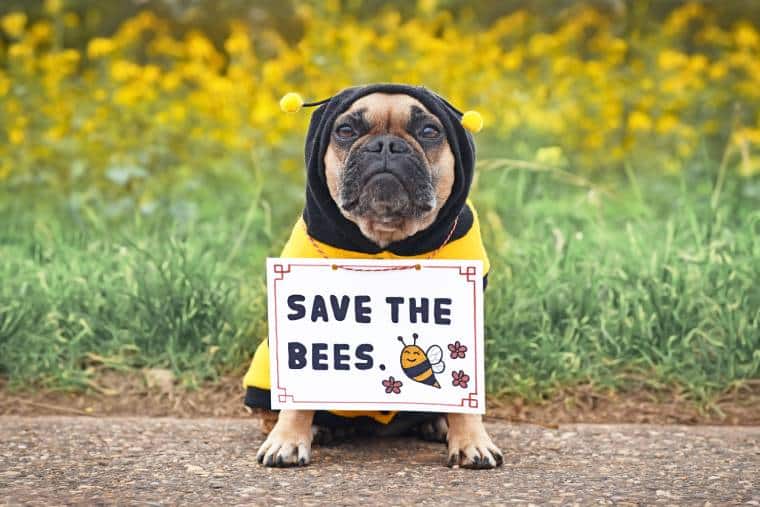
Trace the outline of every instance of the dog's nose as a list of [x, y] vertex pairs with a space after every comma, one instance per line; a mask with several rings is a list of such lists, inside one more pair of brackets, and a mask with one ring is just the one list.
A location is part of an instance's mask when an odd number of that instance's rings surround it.
[[406, 141], [400, 137], [392, 135], [382, 135], [374, 138], [365, 145], [365, 149], [369, 152], [387, 154], [399, 154], [408, 153], [412, 150]]

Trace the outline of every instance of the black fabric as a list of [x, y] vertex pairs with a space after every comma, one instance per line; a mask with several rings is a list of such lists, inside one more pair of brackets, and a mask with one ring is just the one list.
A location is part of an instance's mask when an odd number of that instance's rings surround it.
[[435, 421], [441, 414], [436, 413], [410, 412], [398, 412], [388, 424], [384, 424], [377, 421], [368, 416], [348, 417], [342, 417], [331, 413], [327, 411], [316, 411], [313, 420], [314, 425], [332, 428], [344, 428], [349, 427], [358, 434], [386, 436], [395, 436], [404, 434], [413, 428], [427, 422]]
[[[412, 427], [421, 423], [434, 420], [440, 414], [434, 413], [408, 412], [398, 412], [389, 424], [383, 424], [368, 416], [344, 417], [319, 409], [315, 413], [313, 424], [332, 428], [345, 427], [355, 428], [359, 433], [366, 432], [377, 435], [379, 431], [399, 434]], [[271, 391], [250, 386], [246, 388], [245, 405], [251, 408], [258, 408], [280, 412], [271, 408]], [[386, 415], [388, 411], [381, 411], [381, 414]]]
[[441, 121], [455, 160], [455, 178], [451, 194], [431, 226], [405, 239], [390, 244], [384, 249], [397, 255], [406, 256], [418, 255], [435, 250], [442, 245], [454, 225], [455, 219], [459, 218], [451, 240], [459, 239], [468, 232], [473, 222], [473, 215], [466, 202], [474, 172], [475, 158], [475, 149], [472, 136], [460, 123], [462, 113], [438, 95], [424, 88], [398, 84], [377, 84], [365, 86], [349, 88], [330, 98], [312, 113], [305, 146], [305, 159], [307, 174], [306, 203], [303, 215], [308, 234], [319, 241], [338, 248], [371, 254], [376, 254], [384, 250], [364, 236], [355, 224], [343, 216], [330, 195], [325, 176], [324, 157], [331, 138], [333, 124], [338, 115], [346, 111], [357, 99], [372, 93], [405, 94], [417, 99]]
[[269, 390], [262, 389], [250, 386], [248, 386], [246, 390], [244, 404], [251, 408], [261, 408], [271, 410], [271, 394]]

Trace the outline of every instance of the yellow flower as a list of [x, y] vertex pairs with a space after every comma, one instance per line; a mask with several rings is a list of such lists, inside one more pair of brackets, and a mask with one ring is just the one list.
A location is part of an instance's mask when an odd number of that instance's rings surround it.
[[562, 148], [558, 146], [552, 146], [548, 147], [543, 147], [537, 150], [535, 157], [536, 162], [552, 166], [561, 166], [565, 165], [567, 161], [564, 155]]
[[760, 147], [760, 128], [756, 129], [748, 128], [742, 128], [734, 134], [734, 141], [738, 144], [742, 141], [747, 141]]
[[429, 14], [433, 13], [436, 9], [437, 5], [437, 0], [418, 0], [417, 5], [417, 10], [424, 14]]
[[197, 31], [193, 31], [188, 34], [186, 38], [186, 42], [189, 55], [194, 58], [200, 60], [207, 60], [214, 56], [216, 52], [213, 45], [206, 36]]
[[734, 30], [734, 36], [737, 46], [744, 48], [757, 48], [760, 44], [760, 36], [755, 28], [750, 24], [746, 22], [742, 22], [737, 25]]
[[728, 71], [727, 65], [723, 62], [720, 61], [713, 64], [709, 67], [708, 74], [710, 78], [716, 80], [720, 79], [726, 75]]
[[657, 120], [655, 129], [658, 133], [665, 134], [672, 132], [677, 126], [679, 122], [678, 117], [672, 114], [665, 114]]
[[689, 60], [688, 56], [678, 51], [670, 49], [666, 49], [658, 55], [658, 64], [661, 69], [666, 70], [673, 70], [685, 66]]
[[703, 17], [706, 15], [704, 7], [700, 4], [696, 2], [690, 2], [672, 11], [666, 20], [663, 26], [665, 33], [670, 34], [676, 34], [685, 28], [692, 18], [693, 19]]
[[230, 35], [226, 40], [224, 44], [225, 49], [229, 54], [234, 55], [249, 53], [251, 49], [251, 43], [247, 33], [242, 27], [236, 27], [231, 33]]
[[63, 139], [67, 133], [67, 128], [64, 124], [60, 124], [50, 128], [46, 131], [45, 136], [49, 139], [53, 141], [57, 141]]
[[4, 75], [2, 71], [0, 71], [0, 97], [2, 97], [6, 95], [10, 89], [11, 83], [10, 79], [9, 79]]
[[45, 21], [42, 21], [35, 23], [31, 26], [29, 31], [29, 35], [33, 43], [36, 44], [46, 42], [52, 39], [53, 35], [53, 27], [49, 22]]
[[4, 160], [5, 161], [0, 162], [0, 181], [1, 181], [7, 178], [11, 171], [11, 166], [9, 162]]
[[32, 47], [30, 45], [22, 43], [15, 43], [10, 46], [8, 50], [8, 55], [13, 59], [20, 59], [32, 56], [34, 52]]
[[141, 80], [146, 83], [151, 83], [155, 82], [160, 78], [161, 74], [161, 69], [156, 65], [150, 64], [143, 67], [140, 77]]
[[87, 54], [89, 59], [97, 59], [111, 54], [115, 49], [115, 44], [113, 40], [108, 38], [98, 37], [89, 41], [87, 48]]
[[0, 18], [0, 25], [7, 35], [13, 38], [18, 38], [23, 34], [27, 22], [27, 18], [26, 14], [19, 12], [14, 12]]
[[634, 111], [629, 115], [628, 120], [628, 128], [632, 130], [645, 131], [649, 131], [652, 127], [652, 121], [650, 117], [645, 113], [640, 111]]
[[163, 74], [160, 84], [162, 88], [167, 91], [172, 91], [178, 88], [182, 83], [182, 77], [179, 73], [175, 72], [168, 72]]
[[23, 143], [25, 139], [25, 132], [23, 128], [15, 127], [8, 130], [8, 135], [9, 141], [13, 144], [17, 145]]
[[704, 55], [700, 54], [696, 54], [691, 57], [688, 62], [688, 66], [690, 71], [696, 72], [700, 72], [704, 70], [709, 65], [708, 59]]
[[45, 0], [44, 5], [45, 11], [51, 14], [56, 14], [62, 10], [63, 6], [63, 0]]
[[503, 65], [505, 69], [510, 70], [515, 70], [519, 69], [523, 62], [523, 53], [522, 48], [516, 48], [504, 54], [503, 59]]
[[111, 65], [110, 74], [113, 79], [120, 82], [129, 80], [139, 76], [141, 71], [139, 66], [134, 63], [127, 60], [117, 60]]

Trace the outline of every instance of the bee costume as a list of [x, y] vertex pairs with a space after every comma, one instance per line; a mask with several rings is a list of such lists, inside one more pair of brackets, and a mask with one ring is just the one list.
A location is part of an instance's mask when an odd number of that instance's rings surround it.
[[[297, 94], [287, 94], [280, 103], [283, 110], [294, 113], [302, 106], [319, 106], [312, 114], [305, 144], [305, 160], [307, 172], [306, 201], [302, 215], [295, 225], [280, 257], [287, 258], [404, 259], [440, 259], [481, 260], [486, 277], [489, 270], [489, 262], [482, 242], [476, 210], [467, 199], [474, 172], [475, 150], [470, 130], [476, 132], [482, 127], [482, 120], [478, 112], [470, 111], [463, 114], [438, 95], [422, 87], [394, 84], [379, 84], [349, 88], [330, 98], [320, 102], [305, 104]], [[405, 94], [418, 100], [440, 120], [455, 160], [455, 177], [450, 195], [431, 226], [407, 238], [381, 248], [363, 235], [357, 225], [344, 217], [330, 195], [325, 176], [324, 157], [332, 136], [332, 126], [337, 116], [346, 111], [355, 100], [372, 93]], [[377, 411], [331, 411], [315, 412], [314, 424], [327, 426], [364, 425], [377, 429], [407, 428], [433, 418], [435, 414], [425, 413]], [[246, 392], [245, 403], [248, 407], [271, 409], [268, 343], [265, 339], [258, 347], [243, 382]]]

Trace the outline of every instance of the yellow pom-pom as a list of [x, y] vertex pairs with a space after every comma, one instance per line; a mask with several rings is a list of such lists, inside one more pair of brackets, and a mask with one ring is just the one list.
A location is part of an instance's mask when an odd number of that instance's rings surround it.
[[299, 111], [302, 107], [304, 103], [303, 98], [297, 93], [291, 92], [286, 94], [281, 98], [280, 102], [280, 106], [281, 110], [285, 112], [292, 113]]
[[463, 127], [471, 132], [476, 133], [480, 131], [483, 126], [483, 119], [481, 115], [476, 111], [471, 110], [464, 113], [461, 119], [461, 123]]

